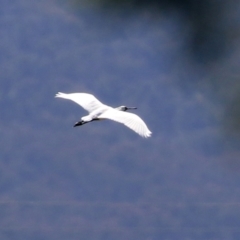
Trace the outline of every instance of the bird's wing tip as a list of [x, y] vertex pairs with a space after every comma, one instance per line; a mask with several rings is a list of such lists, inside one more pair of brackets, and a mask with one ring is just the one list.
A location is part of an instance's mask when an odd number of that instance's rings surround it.
[[54, 96], [57, 97], [62, 97], [64, 94], [65, 93], [59, 92]]
[[152, 133], [153, 132], [150, 131], [146, 132], [143, 136], [144, 138], [148, 138], [151, 137]]

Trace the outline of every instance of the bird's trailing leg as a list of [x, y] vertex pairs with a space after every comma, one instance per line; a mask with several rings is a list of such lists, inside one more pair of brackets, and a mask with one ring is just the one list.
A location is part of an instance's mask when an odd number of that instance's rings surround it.
[[100, 120], [96, 118], [94, 119], [93, 119], [90, 121], [86, 121], [82, 120], [80, 121], [75, 123], [74, 126], [75, 127], [80, 126], [93, 121]]
[[75, 127], [80, 126], [88, 122], [84, 122], [83, 120], [80, 121], [75, 123], [74, 126]]

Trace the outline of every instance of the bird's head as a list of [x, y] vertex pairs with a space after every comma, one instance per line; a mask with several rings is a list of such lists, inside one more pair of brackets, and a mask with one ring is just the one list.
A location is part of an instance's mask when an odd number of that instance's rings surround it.
[[137, 107], [131, 107], [122, 106], [115, 108], [120, 111], [126, 111], [130, 109], [137, 109]]

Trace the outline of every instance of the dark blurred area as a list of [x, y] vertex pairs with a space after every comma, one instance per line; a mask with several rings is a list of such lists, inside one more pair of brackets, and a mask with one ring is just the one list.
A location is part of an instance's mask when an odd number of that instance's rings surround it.
[[193, 0], [149, 0], [151, 1], [143, 0], [131, 0], [127, 1], [101, 0], [96, 1], [94, 0], [87, 1], [77, 0], [71, 0], [76, 7], [81, 8], [83, 3], [96, 5], [104, 11], [109, 11], [111, 17], [115, 15], [115, 16], [120, 14], [123, 18], [129, 17], [137, 11], [147, 11], [155, 18], [159, 17], [163, 14], [173, 14], [180, 15], [183, 20], [184, 18], [184, 24], [189, 31], [188, 40], [189, 42], [188, 49], [194, 58], [202, 64], [210, 64], [221, 57], [225, 56], [226, 52], [230, 50], [233, 42], [239, 35], [239, 30], [235, 29], [229, 29], [229, 23], [232, 17], [228, 10], [233, 6], [239, 2], [237, 1], [231, 1], [224, 0], [220, 1], [208, 0], [197, 1]]

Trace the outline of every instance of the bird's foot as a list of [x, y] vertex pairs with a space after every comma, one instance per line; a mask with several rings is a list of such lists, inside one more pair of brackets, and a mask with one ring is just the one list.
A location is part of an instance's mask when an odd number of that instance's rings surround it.
[[86, 121], [85, 123], [82, 119], [81, 121], [75, 123], [73, 127], [81, 126], [82, 125], [86, 123]]

